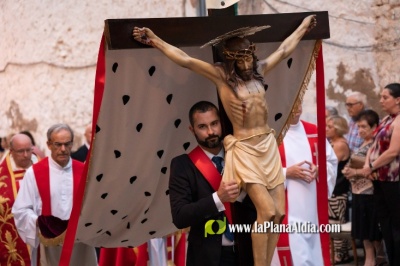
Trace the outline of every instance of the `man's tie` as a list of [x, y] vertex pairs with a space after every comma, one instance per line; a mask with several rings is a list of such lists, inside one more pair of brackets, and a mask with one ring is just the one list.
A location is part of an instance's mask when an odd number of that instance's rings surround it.
[[223, 158], [219, 156], [215, 156], [211, 158], [213, 159], [212, 160], [215, 164], [217, 169], [220, 174], [222, 173], [223, 168], [222, 164]]
[[[222, 164], [223, 158], [219, 156], [214, 156], [213, 155], [212, 160], [215, 164], [217, 169], [220, 174], [222, 173], [223, 168]], [[234, 239], [234, 235], [229, 229], [229, 222], [226, 218], [226, 229], [224, 233], [225, 237], [232, 242]]]

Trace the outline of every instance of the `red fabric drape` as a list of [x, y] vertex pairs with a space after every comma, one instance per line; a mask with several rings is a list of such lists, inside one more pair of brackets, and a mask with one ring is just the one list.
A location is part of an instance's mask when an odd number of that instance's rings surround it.
[[144, 244], [136, 248], [102, 248], [101, 250], [100, 257], [99, 266], [107, 266], [111, 265], [116, 266], [123, 266], [127, 265], [138, 266], [147, 266], [148, 259], [147, 244], [148, 243], [144, 243]]
[[[71, 256], [73, 247], [75, 241], [75, 237], [78, 224], [79, 217], [83, 200], [86, 183], [84, 180], [81, 180], [77, 195], [74, 199], [73, 206], [67, 230], [65, 238], [62, 252], [59, 264], [61, 266], [69, 266]], [[104, 90], [105, 78], [105, 39], [103, 34], [101, 41], [98, 56], [97, 66], [95, 80], [95, 86], [92, 127], [93, 132], [96, 132], [96, 125], [100, 108]], [[88, 171], [88, 160], [86, 160], [83, 175], [86, 179]], [[94, 134], [92, 134], [93, 139]]]
[[[320, 175], [327, 177], [326, 168], [327, 163], [326, 160], [326, 136], [325, 103], [325, 91], [324, 74], [323, 53], [322, 44], [321, 46], [316, 63], [316, 74], [317, 108], [318, 139], [318, 150], [323, 152], [318, 152], [318, 157], [319, 169]], [[321, 185], [322, 191], [319, 191], [317, 201], [326, 203], [326, 207], [319, 203], [318, 212], [324, 215], [320, 215], [319, 224], [329, 224], [328, 211], [328, 191], [327, 178], [319, 179], [319, 182], [323, 182]], [[324, 265], [327, 266], [331, 265], [330, 262], [329, 235], [329, 233], [320, 233], [321, 245], [323, 253]]]
[[186, 234], [184, 231], [180, 236], [180, 238], [176, 241], [179, 241], [175, 244], [174, 257], [174, 262], [176, 266], [185, 266], [186, 264]]

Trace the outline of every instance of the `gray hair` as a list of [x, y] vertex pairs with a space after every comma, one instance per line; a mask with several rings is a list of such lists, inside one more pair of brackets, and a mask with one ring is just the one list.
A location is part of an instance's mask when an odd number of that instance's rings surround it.
[[334, 115], [338, 115], [338, 111], [335, 107], [331, 106], [326, 106], [326, 109], [329, 115], [330, 116]]
[[47, 138], [49, 142], [51, 140], [51, 136], [54, 132], [58, 132], [62, 130], [66, 130], [70, 132], [71, 136], [71, 140], [72, 142], [74, 138], [74, 134], [72, 130], [69, 126], [70, 125], [60, 123], [58, 124], [56, 124], [50, 127], [47, 132]]
[[353, 97], [357, 99], [357, 101], [361, 102], [363, 105], [365, 109], [367, 106], [367, 97], [364, 93], [358, 92], [354, 92], [347, 96], [348, 97]]

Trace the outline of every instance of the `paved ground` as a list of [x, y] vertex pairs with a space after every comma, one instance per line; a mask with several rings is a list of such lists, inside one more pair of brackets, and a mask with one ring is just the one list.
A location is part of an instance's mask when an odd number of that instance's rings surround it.
[[[343, 264], [337, 264], [335, 265], [346, 266], [352, 266], [356, 265], [363, 266], [364, 264], [364, 251], [362, 247], [358, 247], [357, 250], [358, 263], [357, 265], [353, 258], [353, 260], [349, 263]], [[354, 258], [353, 253], [351, 249], [349, 252], [351, 257], [353, 257]]]
[[[357, 250], [358, 264], [359, 266], [364, 265], [364, 252], [362, 248], [358, 248]], [[343, 264], [335, 264], [337, 265], [348, 266], [353, 265], [351, 266], [356, 265], [357, 265], [355, 261], [354, 260], [349, 263]], [[351, 257], [353, 257], [354, 258], [352, 250], [349, 251]]]

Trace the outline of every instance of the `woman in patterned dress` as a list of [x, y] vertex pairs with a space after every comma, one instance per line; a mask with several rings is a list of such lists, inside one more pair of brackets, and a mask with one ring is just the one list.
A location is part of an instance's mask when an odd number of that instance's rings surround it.
[[400, 265], [400, 186], [399, 175], [400, 153], [400, 83], [393, 83], [386, 86], [381, 92], [380, 103], [383, 109], [388, 115], [383, 118], [375, 132], [374, 141], [366, 156], [366, 161], [361, 174], [373, 180], [374, 186], [374, 199], [377, 212], [378, 220], [380, 224], [390, 266], [391, 265]]

